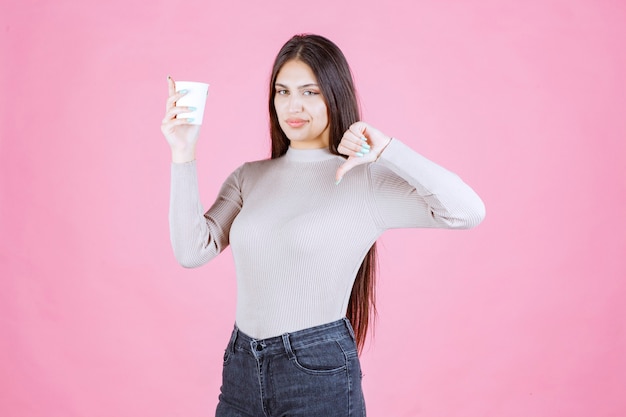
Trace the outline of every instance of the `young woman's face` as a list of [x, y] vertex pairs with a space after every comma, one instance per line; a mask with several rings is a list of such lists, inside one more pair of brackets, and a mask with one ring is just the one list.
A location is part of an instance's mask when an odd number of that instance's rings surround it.
[[276, 76], [274, 104], [280, 127], [291, 142], [290, 146], [297, 149], [310, 149], [327, 147], [329, 143], [329, 123], [327, 107], [318, 85], [317, 80], [310, 67], [301, 61], [291, 60], [284, 64]]

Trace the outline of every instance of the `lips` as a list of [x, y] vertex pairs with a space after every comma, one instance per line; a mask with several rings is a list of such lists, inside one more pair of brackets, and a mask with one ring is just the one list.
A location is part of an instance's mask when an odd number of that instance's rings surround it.
[[290, 127], [295, 128], [301, 127], [305, 125], [308, 121], [304, 119], [296, 118], [290, 118], [286, 120], [286, 122]]

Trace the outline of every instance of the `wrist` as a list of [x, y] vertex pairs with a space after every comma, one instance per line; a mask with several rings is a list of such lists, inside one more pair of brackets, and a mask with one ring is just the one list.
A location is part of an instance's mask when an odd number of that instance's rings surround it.
[[192, 161], [196, 159], [195, 154], [195, 149], [191, 150], [172, 150], [172, 162], [177, 163], [184, 163]]
[[376, 161], [378, 161], [378, 160], [387, 147], [391, 142], [393, 138], [394, 137], [388, 137], [385, 143], [378, 153], [376, 157]]

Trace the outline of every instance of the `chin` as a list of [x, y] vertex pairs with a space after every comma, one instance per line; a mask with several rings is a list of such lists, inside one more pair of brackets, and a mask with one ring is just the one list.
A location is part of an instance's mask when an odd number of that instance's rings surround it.
[[296, 137], [291, 137], [287, 136], [290, 141], [292, 142], [296, 142], [301, 143], [310, 142], [310, 140], [306, 138]]

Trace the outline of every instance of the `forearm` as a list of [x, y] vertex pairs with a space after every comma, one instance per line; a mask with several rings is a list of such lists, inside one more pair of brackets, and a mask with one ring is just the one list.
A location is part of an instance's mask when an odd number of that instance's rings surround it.
[[195, 161], [196, 149], [195, 143], [194, 145], [184, 146], [179, 146], [171, 149], [172, 157], [172, 163], [176, 163], [180, 164]]
[[195, 161], [183, 163], [172, 163], [171, 173], [170, 207], [169, 214], [170, 234], [171, 242], [175, 257], [180, 264], [185, 267], [197, 267], [207, 262], [219, 253], [220, 249], [211, 235], [200, 200]]
[[485, 207], [481, 199], [458, 175], [427, 159], [398, 140], [394, 138], [381, 154], [377, 162], [390, 170], [410, 184], [427, 204], [431, 212], [435, 227], [456, 228], [470, 228], [479, 224], [485, 216]]

